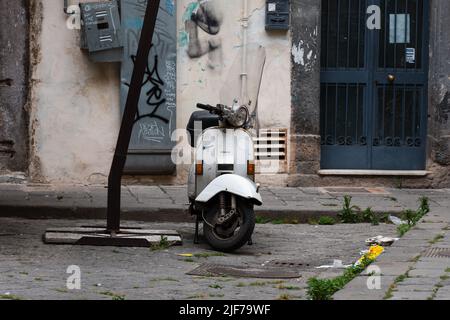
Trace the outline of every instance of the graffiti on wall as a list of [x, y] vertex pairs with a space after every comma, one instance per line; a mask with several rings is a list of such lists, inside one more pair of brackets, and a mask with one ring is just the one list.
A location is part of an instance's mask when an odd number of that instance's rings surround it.
[[221, 11], [217, 0], [199, 0], [196, 2], [192, 2], [188, 5], [183, 17], [183, 21], [185, 25], [185, 30], [180, 37], [181, 46], [187, 46], [187, 54], [191, 59], [202, 57], [208, 54], [208, 66], [213, 69], [217, 68], [221, 65], [222, 59], [222, 41], [220, 33], [223, 22], [223, 15]]
[[[155, 32], [143, 83], [141, 97], [130, 146], [130, 149], [139, 150], [165, 149], [169, 150], [174, 146], [170, 136], [176, 128], [176, 23], [175, 4], [174, 0], [162, 1], [156, 25]], [[122, 16], [125, 33], [125, 57], [122, 67], [122, 88], [121, 93], [122, 107], [124, 107], [134, 64], [146, 7], [146, 0], [130, 0], [122, 2]]]

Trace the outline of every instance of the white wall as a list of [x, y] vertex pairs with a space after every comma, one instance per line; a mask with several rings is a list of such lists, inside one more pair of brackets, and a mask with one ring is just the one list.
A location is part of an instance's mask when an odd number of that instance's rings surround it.
[[[42, 1], [43, 16], [42, 29], [36, 41], [40, 48], [39, 59], [34, 67], [31, 108], [31, 164], [32, 173], [34, 177], [50, 183], [106, 183], [120, 122], [119, 93], [119, 64], [96, 64], [89, 61], [85, 54], [79, 48], [77, 31], [66, 29], [66, 17], [62, 11], [62, 1]], [[197, 102], [216, 104], [219, 100], [219, 91], [241, 44], [241, 28], [242, 0], [220, 0], [218, 2], [224, 16], [223, 25], [219, 34], [222, 41], [222, 61], [214, 70], [208, 67], [208, 55], [192, 60], [187, 53], [186, 41], [179, 40], [178, 59], [178, 73], [177, 126], [183, 129]], [[249, 28], [249, 41], [266, 46], [267, 60], [259, 100], [259, 112], [260, 122], [263, 128], [290, 128], [290, 38], [288, 33], [279, 33], [271, 36], [264, 30], [265, 0], [249, 0], [249, 10], [251, 14]], [[177, 0], [179, 36], [183, 35], [185, 31], [183, 17], [188, 6], [193, 0]]]
[[42, 30], [37, 41], [40, 48], [40, 60], [35, 69], [33, 76], [32, 125], [32, 165], [38, 167], [36, 174], [49, 183], [93, 183], [106, 181], [106, 176], [109, 170], [118, 130], [120, 113], [119, 108], [119, 64], [97, 64], [90, 62], [79, 47], [78, 31], [66, 29], [66, 17], [63, 12], [63, 1], [42, 1]]
[[[243, 11], [243, 0], [216, 0], [215, 2], [224, 16], [222, 28], [217, 36], [222, 41], [222, 60], [218, 67], [211, 69], [209, 65], [210, 58], [206, 55], [192, 60], [187, 53], [188, 45], [185, 40], [185, 22], [187, 9], [197, 1], [191, 0], [177, 0], [179, 34], [180, 38], [178, 53], [178, 125], [183, 126], [187, 121], [197, 102], [215, 104], [219, 102], [219, 94], [223, 83], [227, 77], [229, 69], [238, 55], [242, 40], [242, 31], [241, 22]], [[291, 104], [290, 83], [291, 66], [290, 61], [290, 38], [289, 33], [281, 33], [271, 34], [265, 31], [265, 0], [249, 0], [249, 9], [250, 15], [248, 37], [250, 43], [263, 45], [266, 49], [267, 59], [259, 99], [259, 115], [261, 126], [265, 128], [290, 128], [290, 108]], [[205, 37], [209, 36], [204, 32], [200, 32], [200, 36]]]

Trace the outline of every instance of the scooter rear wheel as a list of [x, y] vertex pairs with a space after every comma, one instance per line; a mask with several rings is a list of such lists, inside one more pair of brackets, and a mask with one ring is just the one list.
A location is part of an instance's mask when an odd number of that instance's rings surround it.
[[219, 205], [215, 200], [210, 207], [205, 210], [204, 219], [207, 221], [203, 223], [203, 231], [205, 239], [212, 248], [218, 251], [225, 252], [231, 252], [240, 248], [249, 242], [253, 233], [255, 226], [255, 215], [253, 205], [250, 201], [242, 199], [238, 199], [237, 204], [237, 218], [240, 220], [238, 225], [229, 236], [224, 236], [223, 232], [219, 232], [218, 227], [213, 225], [211, 222], [215, 221], [219, 211]]

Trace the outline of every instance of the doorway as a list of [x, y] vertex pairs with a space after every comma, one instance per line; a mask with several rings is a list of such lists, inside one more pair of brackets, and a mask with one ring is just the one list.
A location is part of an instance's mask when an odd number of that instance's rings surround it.
[[[425, 170], [426, 164], [428, 52], [429, 4], [428, 0], [322, 0], [321, 95], [321, 138], [322, 152], [321, 169], [388, 170]], [[370, 30], [367, 26], [367, 8], [374, 5], [378, 7], [381, 14], [381, 29]]]

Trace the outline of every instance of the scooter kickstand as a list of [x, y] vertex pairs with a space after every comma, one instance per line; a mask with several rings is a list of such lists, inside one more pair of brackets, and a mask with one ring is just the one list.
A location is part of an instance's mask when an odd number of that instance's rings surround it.
[[251, 237], [248, 242], [248, 245], [251, 246], [253, 245], [253, 241]]

